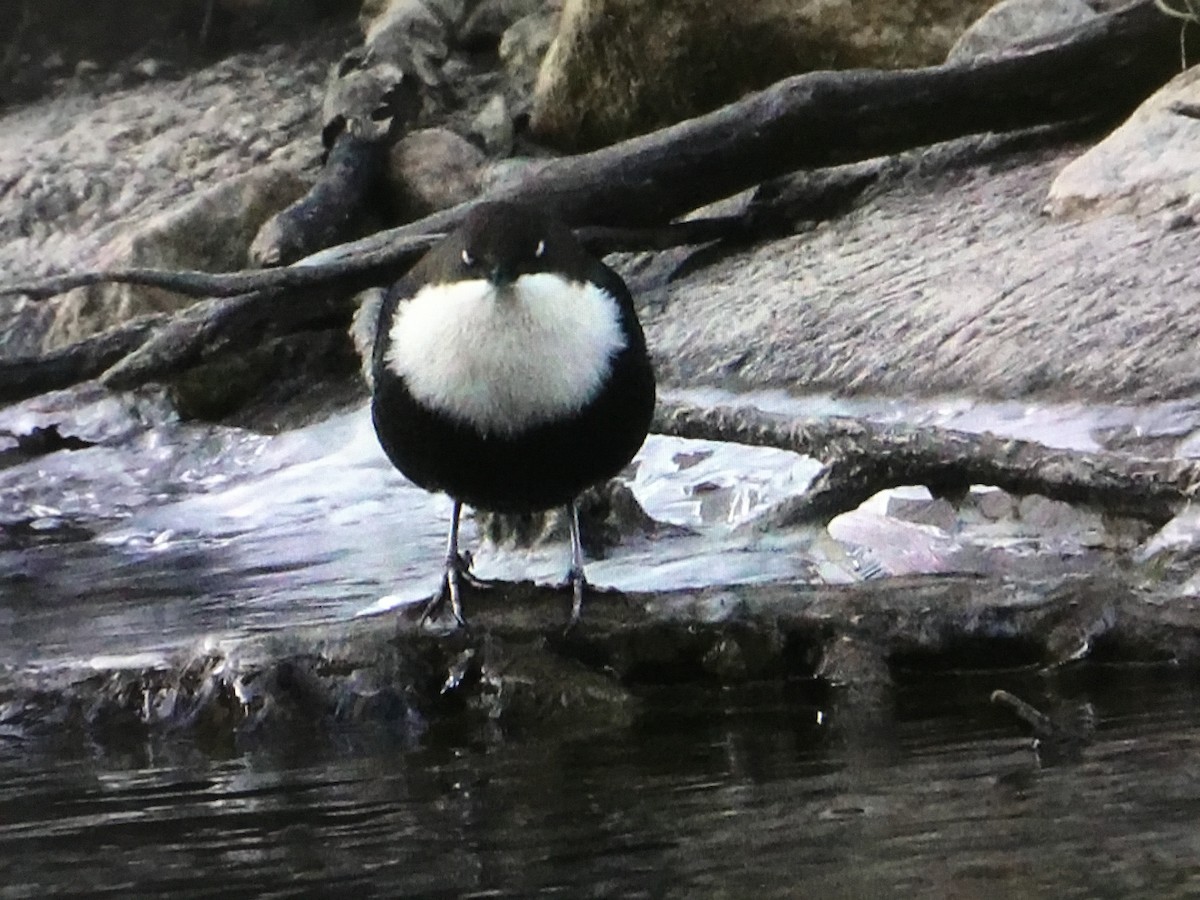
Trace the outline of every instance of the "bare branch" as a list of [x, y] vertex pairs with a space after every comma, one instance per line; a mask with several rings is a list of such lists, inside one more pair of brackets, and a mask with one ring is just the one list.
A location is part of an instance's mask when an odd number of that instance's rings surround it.
[[821, 523], [854, 508], [883, 489], [908, 485], [927, 485], [934, 493], [953, 494], [966, 491], [973, 484], [993, 485], [1016, 495], [1037, 494], [1061, 501], [1093, 507], [1112, 514], [1143, 519], [1159, 526], [1170, 520], [1194, 494], [1200, 482], [1200, 460], [1143, 459], [1112, 453], [1093, 453], [1054, 449], [1035, 442], [928, 427], [883, 425], [853, 418], [783, 419], [748, 408], [705, 408], [666, 404], [657, 411], [653, 427], [655, 433], [786, 449], [814, 457], [826, 463], [806, 493], [777, 507], [767, 527], [782, 527], [811, 522]]

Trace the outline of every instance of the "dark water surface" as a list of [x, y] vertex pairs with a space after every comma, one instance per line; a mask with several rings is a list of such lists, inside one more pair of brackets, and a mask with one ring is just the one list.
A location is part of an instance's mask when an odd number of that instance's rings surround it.
[[0, 897], [84, 896], [735, 897], [1068, 897], [1185, 896], [1200, 891], [1200, 691], [1184, 674], [1094, 668], [1055, 688], [1061, 700], [1094, 705], [1097, 738], [1076, 760], [1040, 766], [1020, 725], [987, 701], [990, 690], [1003, 686], [1045, 703], [1036, 676], [995, 675], [926, 679], [874, 704], [821, 696], [808, 684], [729, 689], [656, 688], [633, 725], [591, 735], [505, 734], [476, 729], [428, 731], [419, 738], [359, 733], [307, 735], [261, 747], [206, 747], [184, 737], [122, 747], [35, 746], [0, 736]]

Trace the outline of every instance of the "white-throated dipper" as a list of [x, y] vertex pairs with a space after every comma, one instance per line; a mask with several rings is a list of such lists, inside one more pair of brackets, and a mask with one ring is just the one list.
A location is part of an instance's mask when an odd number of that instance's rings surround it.
[[384, 451], [399, 471], [423, 489], [446, 492], [453, 500], [443, 588], [432, 604], [448, 595], [456, 621], [463, 622], [459, 582], [466, 568], [457, 548], [461, 505], [502, 513], [532, 512], [564, 505], [569, 512], [573, 599], [570, 624], [579, 619], [585, 583], [576, 498], [586, 488], [618, 473], [635, 455], [647, 435], [655, 401], [655, 379], [630, 293], [621, 278], [584, 248], [565, 224], [531, 205], [491, 201], [469, 211], [460, 228], [439, 242], [389, 292], [381, 308], [373, 351], [373, 424]]

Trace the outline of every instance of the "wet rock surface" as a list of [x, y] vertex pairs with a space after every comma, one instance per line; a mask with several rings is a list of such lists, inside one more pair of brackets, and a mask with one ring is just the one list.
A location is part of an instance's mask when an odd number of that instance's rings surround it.
[[68, 727], [102, 741], [107, 731], [181, 731], [223, 741], [302, 723], [309, 728], [341, 728], [355, 722], [405, 723], [443, 714], [477, 716], [516, 727], [570, 720], [584, 728], [611, 727], [629, 719], [639, 685], [701, 680], [730, 684], [815, 676], [861, 693], [886, 689], [897, 671], [997, 667], [1053, 667], [1079, 660], [1200, 666], [1200, 606], [1189, 600], [1162, 606], [1160, 597], [1109, 571], [1057, 583], [953, 577], [907, 578], [839, 588], [796, 584], [726, 587], [646, 595], [608, 593], [590, 598], [583, 623], [565, 634], [561, 628], [570, 599], [565, 592], [518, 584], [467, 595], [471, 624], [464, 630], [439, 622], [421, 624], [419, 611], [331, 626], [300, 628], [216, 645], [157, 661], [115, 660], [31, 675], [10, 671], [0, 692], [0, 728], [28, 736]]

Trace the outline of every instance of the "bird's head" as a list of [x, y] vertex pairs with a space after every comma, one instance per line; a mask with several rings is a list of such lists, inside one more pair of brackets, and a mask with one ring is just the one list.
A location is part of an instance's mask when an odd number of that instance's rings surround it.
[[458, 279], [484, 278], [499, 289], [509, 288], [521, 275], [555, 269], [556, 249], [563, 239], [555, 225], [535, 209], [518, 204], [492, 202], [477, 206], [466, 217], [450, 250], [457, 257], [450, 262], [458, 270], [454, 273]]

